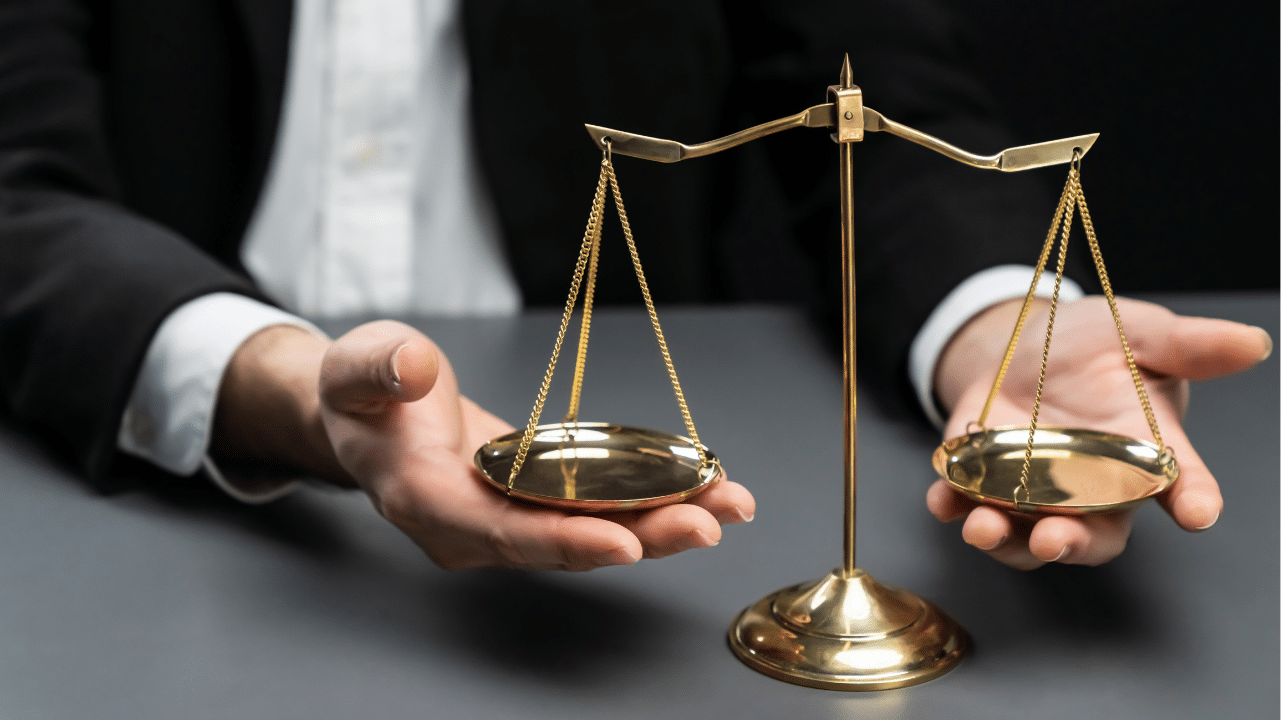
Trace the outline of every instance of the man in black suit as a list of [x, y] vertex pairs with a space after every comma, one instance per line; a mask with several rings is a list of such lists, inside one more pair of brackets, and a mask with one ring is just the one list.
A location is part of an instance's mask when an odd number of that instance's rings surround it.
[[[239, 250], [275, 145], [288, 52], [292, 8], [281, 0], [93, 2], [30, 0], [0, 8], [0, 390], [16, 420], [53, 441], [95, 483], [109, 478], [123, 408], [149, 342], [162, 321], [185, 301], [219, 291], [270, 301], [245, 275]], [[463, 7], [478, 153], [497, 205], [513, 271], [528, 304], [558, 303], [596, 159], [580, 130], [583, 119], [665, 137], [708, 139], [818, 102], [846, 48], [871, 105], [899, 120], [969, 148], [1014, 145], [991, 120], [981, 90], [957, 67], [958, 41], [946, 18], [911, 4], [863, 7], [821, 3], [769, 5], [684, 2], [644, 8], [474, 2]], [[583, 569], [714, 543], [721, 524], [751, 518], [751, 495], [727, 482], [698, 501], [610, 522], [514, 506], [478, 488], [468, 461], [473, 448], [508, 426], [459, 396], [448, 364], [428, 340], [402, 326], [379, 322], [332, 343], [289, 328], [270, 328], [247, 341], [229, 365], [220, 390], [212, 453], [218, 458], [304, 472], [369, 491], [379, 509], [446, 567], [500, 564]], [[673, 168], [629, 167], [629, 205], [649, 219], [649, 256], [682, 259], [650, 265], [658, 301], [800, 300], [835, 309], [834, 177], [820, 135], [796, 133], [729, 155]], [[1035, 189], [881, 142], [859, 152], [861, 337], [870, 376], [879, 386], [901, 388], [908, 343], [939, 301], [974, 271], [1029, 259], [1027, 237], [1040, 237], [1048, 209]], [[1051, 522], [1039, 536], [1018, 537], [1006, 517], [972, 509], [936, 488], [929, 501], [940, 518], [967, 514], [966, 539], [1015, 566], [1030, 567], [1045, 561], [1100, 562], [1120, 552], [1129, 518], [1094, 525]], [[952, 341], [934, 378], [943, 406], [966, 418], [1012, 308], [1005, 303], [972, 320]], [[1185, 331], [1213, 361], [1189, 366], [1169, 357], [1161, 338], [1184, 334], [1167, 315], [1145, 307], [1138, 325], [1155, 327], [1149, 368], [1181, 378], [1242, 370], [1263, 352], [1258, 334], [1222, 325]], [[1218, 490], [1183, 438], [1175, 439], [1186, 474], [1167, 504], [1184, 528], [1208, 527], [1219, 511]], [[1163, 425], [1178, 424], [1181, 385], [1172, 381], [1156, 398]], [[622, 299], [624, 264], [603, 267], [602, 302]]]

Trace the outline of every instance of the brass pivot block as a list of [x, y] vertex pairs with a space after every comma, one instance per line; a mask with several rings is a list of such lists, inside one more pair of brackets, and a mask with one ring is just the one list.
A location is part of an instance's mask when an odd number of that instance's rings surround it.
[[839, 143], [861, 142], [864, 137], [865, 125], [862, 92], [858, 86], [843, 87], [834, 85], [827, 88], [827, 100], [833, 105], [836, 132], [831, 135], [833, 141]]

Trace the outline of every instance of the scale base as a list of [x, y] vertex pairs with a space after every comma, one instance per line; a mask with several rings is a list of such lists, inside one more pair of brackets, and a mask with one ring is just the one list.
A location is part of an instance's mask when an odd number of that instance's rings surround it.
[[839, 568], [820, 579], [795, 585], [772, 593], [740, 613], [729, 628], [729, 643], [736, 656], [750, 667], [773, 678], [808, 687], [848, 691], [881, 690], [920, 684], [946, 673], [958, 664], [968, 646], [968, 636], [957, 622], [912, 593], [880, 584], [858, 568], [847, 578]]

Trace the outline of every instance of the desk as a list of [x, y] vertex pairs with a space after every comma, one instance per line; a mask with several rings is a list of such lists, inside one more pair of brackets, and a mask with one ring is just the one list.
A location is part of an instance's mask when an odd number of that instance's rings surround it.
[[[974, 651], [954, 672], [922, 686], [865, 695], [812, 690], [770, 680], [739, 664], [726, 647], [725, 630], [735, 613], [771, 590], [820, 575], [840, 563], [841, 404], [839, 364], [825, 353], [800, 314], [783, 308], [664, 309], [665, 329], [701, 435], [759, 500], [756, 522], [728, 529], [719, 547], [582, 575], [486, 571], [450, 574], [437, 570], [357, 494], [310, 489], [268, 507], [245, 508], [214, 496], [136, 492], [99, 497], [12, 430], [0, 431], [4, 501], [0, 508], [0, 718], [153, 718], [754, 718], [1275, 718], [1278, 713], [1278, 357], [1245, 376], [1194, 386], [1188, 432], [1222, 483], [1227, 506], [1217, 526], [1198, 537], [1182, 533], [1152, 503], [1142, 509], [1126, 554], [1103, 568], [1048, 567], [1030, 574], [1007, 570], [960, 543], [958, 526], [936, 524], [922, 504], [936, 438], [928, 429], [889, 420], [868, 402], [860, 413], [859, 564], [882, 580], [925, 595], [961, 621], [974, 638]], [[453, 360], [467, 395], [518, 424], [524, 421], [549, 354], [557, 317], [535, 312], [517, 320], [419, 322]], [[673, 429], [681, 425], [643, 312], [597, 311], [582, 417]], [[1180, 312], [1227, 317], [1263, 326], [1279, 338], [1276, 294], [1166, 299]], [[553, 386], [564, 393], [572, 367]]]

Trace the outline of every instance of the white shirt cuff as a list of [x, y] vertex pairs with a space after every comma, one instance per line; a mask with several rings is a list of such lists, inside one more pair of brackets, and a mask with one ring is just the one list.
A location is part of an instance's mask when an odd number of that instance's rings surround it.
[[[939, 303], [918, 332], [911, 346], [909, 356], [909, 376], [922, 408], [931, 421], [941, 429], [945, 424], [945, 420], [934, 399], [933, 380], [937, 364], [944, 349], [954, 334], [978, 313], [1002, 301], [1025, 296], [1035, 273], [1034, 267], [1018, 265], [1002, 265], [978, 272], [961, 283]], [[1059, 301], [1071, 301], [1083, 297], [1084, 293], [1078, 284], [1065, 277], [1060, 287]], [[1050, 297], [1053, 291], [1054, 275], [1042, 273], [1035, 294], [1039, 297]]]
[[123, 415], [116, 447], [178, 475], [191, 475], [204, 466], [214, 483], [242, 502], [257, 503], [270, 501], [290, 492], [297, 481], [289, 479], [266, 482], [259, 478], [242, 482], [227, 477], [207, 458], [218, 391], [225, 369], [243, 342], [259, 331], [273, 325], [294, 325], [324, 337], [320, 330], [304, 320], [244, 296], [230, 293], [214, 293], [189, 301], [171, 313], [160, 325], [149, 347]]

